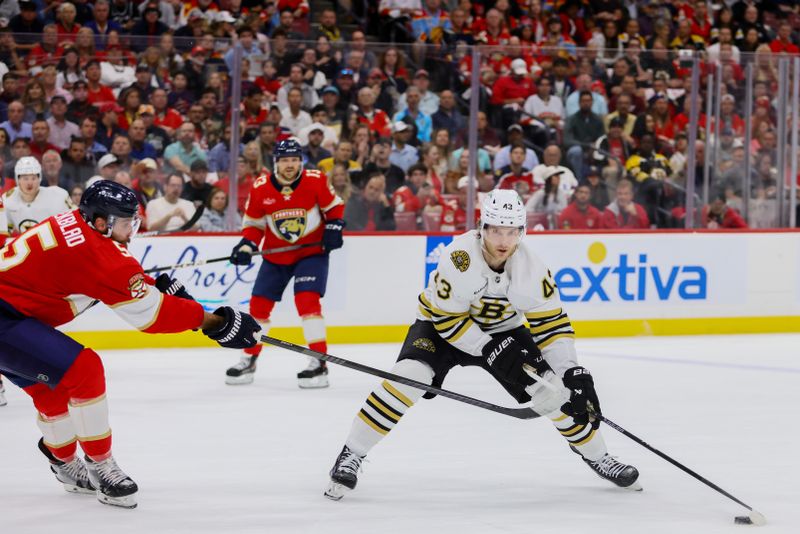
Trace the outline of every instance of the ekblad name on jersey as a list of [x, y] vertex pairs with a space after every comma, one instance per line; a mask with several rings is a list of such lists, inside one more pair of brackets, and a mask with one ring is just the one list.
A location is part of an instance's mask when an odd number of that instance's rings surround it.
[[578, 364], [574, 343], [574, 331], [562, 306], [557, 290], [549, 271], [540, 259], [521, 243], [506, 263], [502, 274], [492, 270], [484, 259], [478, 232], [473, 230], [457, 237], [442, 251], [437, 268], [431, 274], [426, 288], [419, 296], [418, 319], [432, 322], [442, 338], [466, 353], [479, 356], [484, 345], [491, 339], [490, 334], [511, 330], [528, 323], [534, 339], [551, 367], [559, 374]]
[[78, 210], [72, 210], [46, 219], [11, 241], [0, 252], [0, 298], [21, 313], [54, 327], [67, 323], [97, 300], [107, 305], [129, 324], [144, 332], [153, 333], [174, 333], [196, 328], [202, 323], [204, 314], [202, 306], [194, 301], [163, 294], [153, 287], [153, 279], [145, 275], [140, 264], [128, 251], [126, 247], [92, 229], [83, 219]]
[[22, 197], [19, 187], [13, 188], [0, 197], [0, 234], [7, 235], [11, 233], [22, 233], [50, 216], [77, 208], [72, 202], [66, 190], [56, 186], [40, 188], [37, 195], [33, 201], [28, 204]]
[[[268, 171], [256, 179], [251, 188], [243, 220], [243, 236], [263, 248], [268, 249], [282, 247], [292, 244], [301, 245], [315, 243], [321, 243], [324, 230], [324, 221], [344, 218], [344, 204], [329, 185], [326, 175], [320, 171], [305, 169], [296, 181], [289, 185], [283, 186]], [[269, 255], [269, 262], [286, 265], [295, 263], [304, 257], [321, 254], [322, 249], [321, 245], [288, 252]]]

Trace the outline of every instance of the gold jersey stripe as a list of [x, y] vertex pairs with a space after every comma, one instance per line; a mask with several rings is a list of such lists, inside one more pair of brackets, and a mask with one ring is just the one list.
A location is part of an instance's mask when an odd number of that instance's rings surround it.
[[433, 314], [437, 314], [443, 316], [447, 316], [462, 315], [469, 312], [468, 311], [456, 312], [451, 312], [443, 310], [432, 305], [427, 299], [423, 293], [419, 294], [419, 299]]
[[469, 329], [474, 322], [467, 318], [454, 332], [445, 338], [448, 342], [453, 343], [457, 342]]
[[382, 435], [388, 434], [388, 430], [386, 430], [380, 427], [369, 418], [363, 411], [358, 412], [358, 417], [365, 423], [378, 433]]
[[538, 320], [545, 319], [555, 317], [562, 313], [562, 309], [560, 308], [554, 310], [550, 310], [542, 312], [530, 312], [524, 314], [527, 319], [535, 319], [533, 320], [540, 319]]
[[574, 332], [569, 332], [567, 333], [563, 333], [554, 335], [548, 339], [540, 342], [538, 340], [537, 343], [540, 349], [545, 348], [557, 340], [562, 339], [574, 339], [575, 337]]
[[530, 330], [532, 334], [541, 334], [558, 328], [570, 324], [570, 318], [565, 316], [557, 320], [551, 322], [547, 322], [539, 326], [531, 326]]
[[433, 321], [434, 328], [440, 333], [444, 332], [453, 328], [456, 327], [459, 323], [468, 319], [468, 316], [465, 314], [457, 316], [441, 321]]
[[409, 399], [401, 392], [393, 386], [385, 379], [382, 384], [385, 390], [393, 396], [402, 403], [409, 407], [413, 406], [414, 403]]

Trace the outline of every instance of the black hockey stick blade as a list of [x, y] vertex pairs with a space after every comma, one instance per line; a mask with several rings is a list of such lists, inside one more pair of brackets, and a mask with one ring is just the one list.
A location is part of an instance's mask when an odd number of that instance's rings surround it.
[[[162, 267], [154, 267], [143, 271], [147, 274], [157, 272], [168, 271], [181, 268], [196, 267], [208, 264], [220, 262], [229, 261], [230, 256], [226, 256], [207, 260], [200, 260], [188, 262]], [[288, 246], [261, 250], [253, 253], [252, 256], [261, 256], [297, 250], [304, 248], [311, 247], [320, 246], [322, 242], [314, 242], [305, 244]]]
[[428, 385], [420, 382], [358, 363], [324, 353], [318, 352], [302, 346], [267, 336], [261, 335], [261, 343], [266, 343], [324, 361], [336, 364], [365, 373], [403, 384], [464, 403], [509, 416], [520, 419], [535, 419], [541, 415], [529, 408], [509, 408], [493, 404], [447, 390]]
[[[747, 509], [752, 512], [751, 519], [753, 519], [753, 515], [758, 518], [763, 518], [763, 515], [756, 511], [754, 508], [740, 500], [728, 492], [699, 474], [666, 454], [662, 452], [601, 414], [593, 413], [594, 417], [638, 444], [642, 446], [673, 465], [707, 486]], [[760, 519], [757, 521], [752, 521], [756, 524], [760, 524]]]
[[200, 204], [195, 210], [195, 212], [192, 217], [188, 220], [180, 227], [174, 230], [168, 231], [152, 231], [137, 233], [136, 237], [146, 237], [163, 236], [187, 231], [193, 227], [198, 221], [204, 212], [205, 208], [205, 204]]

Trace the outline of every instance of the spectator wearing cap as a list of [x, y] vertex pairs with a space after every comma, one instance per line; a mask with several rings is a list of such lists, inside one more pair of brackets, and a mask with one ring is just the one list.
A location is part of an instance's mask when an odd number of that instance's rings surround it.
[[502, 167], [495, 172], [495, 177], [498, 189], [512, 189], [522, 196], [531, 194], [540, 187], [533, 180], [532, 166], [526, 166], [525, 161], [527, 148], [520, 141], [516, 141], [511, 145], [509, 159], [509, 164]]
[[341, 130], [341, 124], [338, 128], [329, 125], [328, 114], [324, 106], [320, 104], [314, 107], [311, 111], [312, 124], [306, 127], [301, 129], [297, 136], [298, 140], [302, 146], [308, 144], [308, 134], [312, 128], [317, 128], [321, 130], [323, 134], [323, 139], [320, 145], [326, 149], [331, 149], [339, 142], [339, 133], [336, 132]]
[[419, 160], [419, 154], [416, 148], [408, 144], [412, 129], [407, 123], [400, 121], [393, 123], [392, 134], [393, 141], [389, 158], [390, 162], [403, 170], [406, 174], [409, 168]]
[[155, 44], [153, 37], [159, 36], [170, 30], [169, 27], [160, 21], [161, 13], [159, 8], [155, 3], [145, 2], [145, 6], [141, 14], [141, 18], [136, 21], [130, 32], [135, 37], [132, 40], [132, 49], [137, 52], [141, 52], [146, 48]]
[[120, 163], [116, 156], [112, 154], [106, 154], [101, 157], [97, 164], [97, 171], [102, 178], [106, 180], [113, 180], [115, 176], [120, 169]]
[[[232, 132], [232, 128], [230, 124], [226, 124], [223, 130], [222, 137], [218, 143], [208, 152], [208, 168], [209, 172], [221, 174], [228, 174], [230, 167], [230, 148]], [[243, 153], [244, 149], [244, 145], [239, 142], [239, 154]]]
[[67, 105], [66, 99], [62, 96], [56, 95], [50, 99], [50, 111], [51, 115], [47, 120], [50, 131], [48, 142], [58, 147], [59, 152], [68, 147], [70, 138], [79, 134], [79, 126], [73, 122], [66, 119]]
[[[606, 180], [603, 172], [597, 166], [590, 166], [587, 171], [585, 181], [582, 183], [588, 186], [590, 191], [590, 204], [601, 212], [607, 207], [610, 202], [609, 184]], [[610, 169], [616, 172], [616, 169], [605, 168], [606, 171]]]
[[301, 92], [301, 107], [305, 110], [310, 110], [320, 102], [319, 97], [313, 87], [306, 82], [304, 77], [305, 69], [300, 63], [295, 63], [290, 68], [288, 81], [278, 90], [277, 97], [277, 104], [283, 108], [288, 107], [288, 93], [290, 89], [295, 88]]
[[562, 129], [564, 124], [565, 114], [562, 98], [552, 96], [552, 82], [548, 77], [543, 77], [539, 82], [536, 88], [536, 93], [528, 97], [525, 101], [523, 108], [527, 118], [539, 120], [550, 128]]
[[[443, 199], [442, 202], [441, 222], [439, 230], [443, 232], [460, 232], [466, 230], [467, 222], [469, 217], [467, 213], [470, 176], [462, 176], [456, 183], [456, 191], [455, 198]], [[477, 192], [479, 189], [479, 184], [477, 180], [473, 179], [474, 189], [476, 196], [475, 208], [472, 216], [473, 222], [477, 221], [480, 217], [480, 203], [479, 198], [482, 194]]]
[[292, 87], [288, 93], [288, 106], [282, 110], [282, 118], [279, 126], [287, 128], [295, 137], [304, 128], [308, 126], [312, 123], [311, 117], [307, 112], [302, 109], [302, 91], [296, 87]]
[[448, 89], [444, 89], [439, 96], [439, 108], [431, 117], [434, 131], [441, 128], [447, 129], [451, 138], [455, 138], [456, 134], [467, 126], [465, 117], [461, 114], [457, 108], [455, 96], [454, 92]]
[[593, 90], [591, 76], [584, 74], [580, 74], [576, 79], [576, 89], [567, 97], [565, 105], [565, 112], [568, 119], [580, 111], [580, 96], [582, 92], [588, 92], [592, 98], [591, 110], [597, 117], [603, 117], [608, 114], [608, 108], [605, 97], [599, 93]]
[[580, 97], [580, 107], [578, 112], [572, 115], [568, 115], [564, 130], [564, 144], [567, 148], [567, 160], [576, 176], [582, 176], [584, 163], [584, 155], [589, 147], [599, 138], [604, 135], [605, 129], [601, 118], [592, 111], [593, 99], [593, 93], [587, 90], [582, 90], [578, 93]]
[[335, 86], [330, 85], [324, 88], [321, 95], [322, 101], [322, 105], [327, 113], [328, 123], [331, 127], [340, 131], [345, 118], [346, 108], [344, 111], [339, 104], [340, 90]]
[[86, 144], [82, 138], [75, 137], [71, 139], [69, 147], [61, 153], [62, 163], [62, 167], [59, 179], [59, 186], [68, 191], [75, 185], [82, 185], [95, 174], [95, 165], [86, 158]]
[[[415, 87], [419, 93], [419, 102], [418, 106], [421, 111], [428, 116], [432, 116], [439, 109], [440, 97], [435, 93], [429, 90], [430, 85], [429, 72], [423, 69], [419, 69], [414, 75], [411, 87]], [[408, 107], [407, 99], [408, 90], [399, 97], [397, 105], [397, 109], [401, 112]]]
[[31, 155], [41, 162], [43, 154], [49, 150], [53, 150], [59, 152], [60, 150], [57, 146], [52, 144], [48, 141], [50, 132], [48, 122], [43, 118], [38, 118], [33, 121], [32, 128], [32, 137], [30, 143], [30, 149]]
[[533, 193], [527, 202], [525, 207], [527, 212], [546, 215], [548, 220], [548, 226], [551, 228], [556, 227], [559, 214], [567, 207], [569, 197], [560, 186], [561, 174], [563, 173], [556, 167], [551, 167], [545, 176], [544, 186]]
[[124, 31], [121, 25], [116, 21], [110, 19], [111, 6], [108, 0], [95, 0], [92, 12], [92, 20], [87, 21], [84, 26], [92, 30], [96, 37], [95, 41], [95, 45], [98, 50], [104, 50], [107, 36], [112, 30], [122, 34]]
[[607, 229], [645, 229], [649, 228], [650, 224], [647, 214], [642, 206], [634, 202], [633, 197], [634, 193], [633, 188], [633, 184], [627, 180], [621, 180], [617, 185], [615, 200], [606, 207], [602, 214], [602, 228]]
[[122, 90], [125, 91], [132, 89], [138, 90], [140, 94], [141, 103], [148, 101], [151, 94], [154, 89], [158, 84], [153, 75], [148, 65], [144, 63], [139, 63], [135, 69], [135, 81]]
[[395, 230], [394, 209], [386, 193], [386, 179], [382, 174], [376, 173], [367, 180], [363, 193], [352, 195], [347, 202], [344, 217], [349, 231], [390, 231]]
[[352, 70], [346, 68], [339, 71], [337, 78], [334, 83], [339, 93], [336, 105], [336, 109], [344, 113], [349, 112], [350, 106], [355, 103], [357, 91], [354, 80], [354, 74]]
[[556, 167], [561, 171], [560, 178], [560, 187], [566, 191], [568, 196], [571, 195], [578, 183], [578, 181], [571, 170], [561, 165], [562, 152], [559, 146], [555, 144], [551, 144], [544, 148], [542, 162], [533, 168], [534, 182], [538, 188], [543, 186], [546, 177], [550, 172], [550, 167]]
[[194, 161], [201, 160], [206, 161], [206, 156], [197, 143], [196, 138], [195, 126], [190, 122], [185, 122], [179, 129], [177, 135], [177, 140], [166, 148], [164, 154], [165, 165], [165, 170], [170, 173], [175, 171], [189, 175], [191, 165]]
[[370, 89], [376, 95], [374, 106], [390, 116], [393, 112], [394, 108], [394, 95], [397, 89], [388, 82], [385, 75], [382, 70], [378, 68], [374, 68], [368, 74], [365, 87]]
[[430, 117], [419, 108], [421, 101], [421, 94], [419, 90], [416, 86], [410, 86], [405, 93], [407, 107], [400, 110], [393, 118], [393, 122], [408, 122], [416, 125], [417, 131], [417, 139], [421, 142], [429, 142], [431, 138], [432, 128], [432, 121]]
[[207, 163], [202, 160], [196, 160], [191, 165], [189, 174], [190, 178], [184, 185], [182, 190], [181, 197], [194, 203], [196, 207], [204, 205], [207, 201], [212, 189], [211, 185], [207, 183], [207, 178], [209, 169]]
[[605, 166], [609, 164], [611, 157], [621, 164], [627, 161], [633, 153], [633, 146], [624, 138], [624, 130], [622, 121], [619, 117], [615, 117], [608, 123], [608, 133], [598, 138], [594, 145], [595, 149], [592, 159], [596, 165]]
[[[524, 132], [522, 127], [518, 124], [511, 124], [507, 130], [507, 144], [500, 149], [495, 155], [493, 166], [494, 171], [500, 171], [511, 163], [510, 152], [514, 145], [524, 143]], [[525, 156], [522, 163], [523, 167], [530, 170], [540, 163], [535, 151], [522, 145], [525, 150]]]
[[154, 146], [146, 140], [147, 135], [145, 122], [140, 118], [131, 122], [128, 133], [130, 139], [131, 147], [130, 157], [134, 162], [142, 160], [146, 158], [157, 159], [158, 153]]
[[305, 143], [300, 142], [303, 146], [303, 157], [305, 165], [311, 168], [319, 168], [318, 166], [321, 161], [332, 157], [331, 153], [321, 146], [324, 139], [326, 127], [320, 123], [316, 122], [303, 130], [305, 137]]
[[5, 129], [8, 134], [8, 140], [10, 144], [18, 137], [23, 137], [29, 139], [32, 137], [32, 125], [23, 121], [25, 110], [24, 105], [19, 100], [13, 100], [8, 106], [7, 114], [9, 118], [0, 124], [0, 128]]
[[588, 184], [584, 183], [577, 187], [575, 191], [573, 201], [564, 208], [558, 216], [557, 225], [557, 229], [562, 230], [598, 230], [602, 228], [602, 217], [601, 212], [590, 203], [591, 195], [591, 190]]
[[163, 197], [163, 189], [157, 178], [158, 165], [154, 160], [147, 158], [133, 166], [132, 171], [135, 178], [134, 183], [132, 188], [141, 207], [145, 208], [150, 201], [159, 198]]
[[[514, 112], [522, 108], [525, 102], [535, 91], [535, 86], [532, 80], [528, 75], [528, 68], [524, 59], [518, 58], [511, 62], [510, 74], [499, 76], [492, 87], [492, 95], [489, 103], [497, 106], [501, 106]], [[504, 115], [514, 115], [505, 112]]]
[[381, 138], [373, 145], [369, 161], [364, 167], [363, 174], [370, 176], [377, 173], [382, 174], [386, 179], [386, 193], [391, 195], [402, 185], [405, 180], [405, 172], [399, 167], [391, 162], [390, 158], [392, 146], [391, 141], [387, 138]]

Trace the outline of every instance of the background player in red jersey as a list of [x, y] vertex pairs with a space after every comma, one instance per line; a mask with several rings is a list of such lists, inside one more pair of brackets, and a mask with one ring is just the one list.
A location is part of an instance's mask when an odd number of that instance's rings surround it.
[[[140, 264], [125, 247], [139, 227], [137, 199], [133, 191], [117, 183], [103, 180], [95, 183], [82, 196], [79, 208], [45, 219], [16, 238], [0, 251], [0, 369], [8, 379], [30, 395], [38, 412], [38, 424], [43, 436], [38, 448], [50, 459], [51, 470], [69, 492], [95, 494], [102, 503], [131, 508], [136, 506], [137, 484], [118, 467], [111, 452], [111, 436], [103, 365], [98, 354], [54, 328], [68, 322], [98, 301], [105, 303], [131, 325], [146, 333], [169, 333], [202, 328], [205, 335], [227, 348], [254, 347], [259, 326], [252, 317], [228, 307], [218, 308], [213, 314], [205, 312], [200, 304], [194, 301], [179, 283], [163, 275], [156, 281], [144, 274]], [[78, 441], [86, 456], [86, 463], [76, 454]]]
[[[252, 254], [262, 246], [267, 249], [296, 245], [309, 245], [292, 251], [265, 256], [258, 274], [250, 300], [250, 312], [266, 329], [275, 303], [280, 301], [287, 284], [294, 277], [295, 306], [302, 320], [304, 336], [310, 349], [321, 352], [327, 352], [325, 324], [322, 316], [320, 299], [325, 293], [329, 263], [329, 252], [342, 246], [344, 204], [336, 195], [322, 171], [303, 169], [301, 147], [295, 140], [279, 141], [274, 150], [274, 172], [262, 174], [252, 185], [243, 222], [243, 238], [233, 249], [230, 262], [237, 265], [250, 265]], [[246, 349], [240, 362], [226, 371], [226, 384], [252, 384], [257, 358], [263, 346], [259, 345]], [[297, 375], [300, 388], [319, 388], [328, 386], [327, 369], [324, 362], [310, 358], [309, 367]]]

